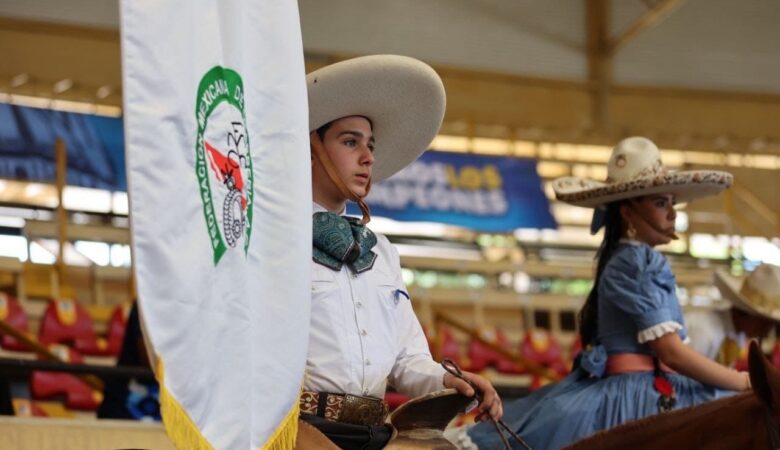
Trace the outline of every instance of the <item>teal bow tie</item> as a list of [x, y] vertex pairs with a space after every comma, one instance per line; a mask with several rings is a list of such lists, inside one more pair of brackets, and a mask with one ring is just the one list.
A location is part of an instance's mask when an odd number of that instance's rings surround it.
[[355, 218], [345, 217], [329, 212], [318, 212], [313, 215], [313, 258], [315, 262], [335, 270], [340, 270], [344, 263], [357, 274], [371, 269], [378, 255], [371, 250], [378, 242], [373, 232], [363, 225]]

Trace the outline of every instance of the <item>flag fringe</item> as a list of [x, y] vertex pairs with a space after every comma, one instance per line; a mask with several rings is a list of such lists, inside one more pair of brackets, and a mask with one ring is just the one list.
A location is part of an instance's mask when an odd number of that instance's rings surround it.
[[294, 450], [298, 431], [299, 403], [297, 397], [293, 407], [262, 448], [264, 450]]
[[[156, 373], [160, 387], [160, 403], [164, 426], [168, 436], [178, 449], [195, 450], [214, 450], [214, 448], [201, 433], [198, 428], [184, 409], [173, 397], [165, 387], [164, 380], [164, 369], [162, 359], [158, 357], [158, 365]], [[298, 429], [299, 404], [296, 398], [291, 410], [263, 446], [261, 450], [294, 450]]]
[[161, 411], [164, 427], [169, 438], [178, 449], [187, 450], [214, 450], [214, 448], [205, 438], [184, 409], [174, 398], [165, 387], [164, 378], [164, 368], [162, 360], [158, 355], [158, 365], [156, 373], [159, 383], [159, 392]]

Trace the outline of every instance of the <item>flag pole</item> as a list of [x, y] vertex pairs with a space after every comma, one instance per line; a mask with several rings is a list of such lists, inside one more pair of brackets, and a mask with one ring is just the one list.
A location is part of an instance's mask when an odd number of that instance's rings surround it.
[[61, 291], [61, 287], [64, 283], [65, 275], [64, 248], [67, 237], [67, 214], [64, 207], [63, 200], [63, 193], [66, 181], [67, 161], [67, 157], [65, 144], [62, 138], [57, 138], [55, 144], [56, 176], [56, 186], [58, 199], [57, 216], [58, 253], [56, 266], [57, 282], [52, 292], [55, 298], [60, 298]]

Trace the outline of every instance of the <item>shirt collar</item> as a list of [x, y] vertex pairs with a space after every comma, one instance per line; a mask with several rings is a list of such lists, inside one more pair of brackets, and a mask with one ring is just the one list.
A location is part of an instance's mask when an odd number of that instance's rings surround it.
[[[325, 207], [315, 202], [313, 202], [313, 215], [314, 213], [323, 212], [329, 212]], [[346, 215], [346, 204], [344, 208], [340, 213], [339, 211], [339, 215], [344, 216]]]

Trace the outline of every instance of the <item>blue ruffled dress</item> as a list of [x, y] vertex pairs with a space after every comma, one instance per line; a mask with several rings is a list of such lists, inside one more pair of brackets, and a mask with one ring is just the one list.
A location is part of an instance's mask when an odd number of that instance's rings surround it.
[[[652, 372], [604, 375], [608, 355], [618, 353], [638, 353], [654, 355], [647, 342], [675, 330], [684, 341], [686, 337], [681, 309], [675, 293], [675, 279], [665, 257], [645, 244], [629, 242], [621, 244], [605, 267], [598, 287], [599, 291], [597, 345], [581, 354], [579, 367], [559, 383], [549, 385], [527, 396], [504, 405], [504, 420], [511, 428], [519, 433], [534, 450], [559, 449], [595, 432], [613, 427], [622, 423], [658, 413], [659, 394], [653, 387], [654, 376]], [[678, 374], [669, 374], [668, 378], [673, 385], [677, 399], [675, 409], [685, 408], [732, 394]], [[480, 449], [504, 449], [503, 445], [491, 423], [485, 421], [468, 430], [468, 438]]]

